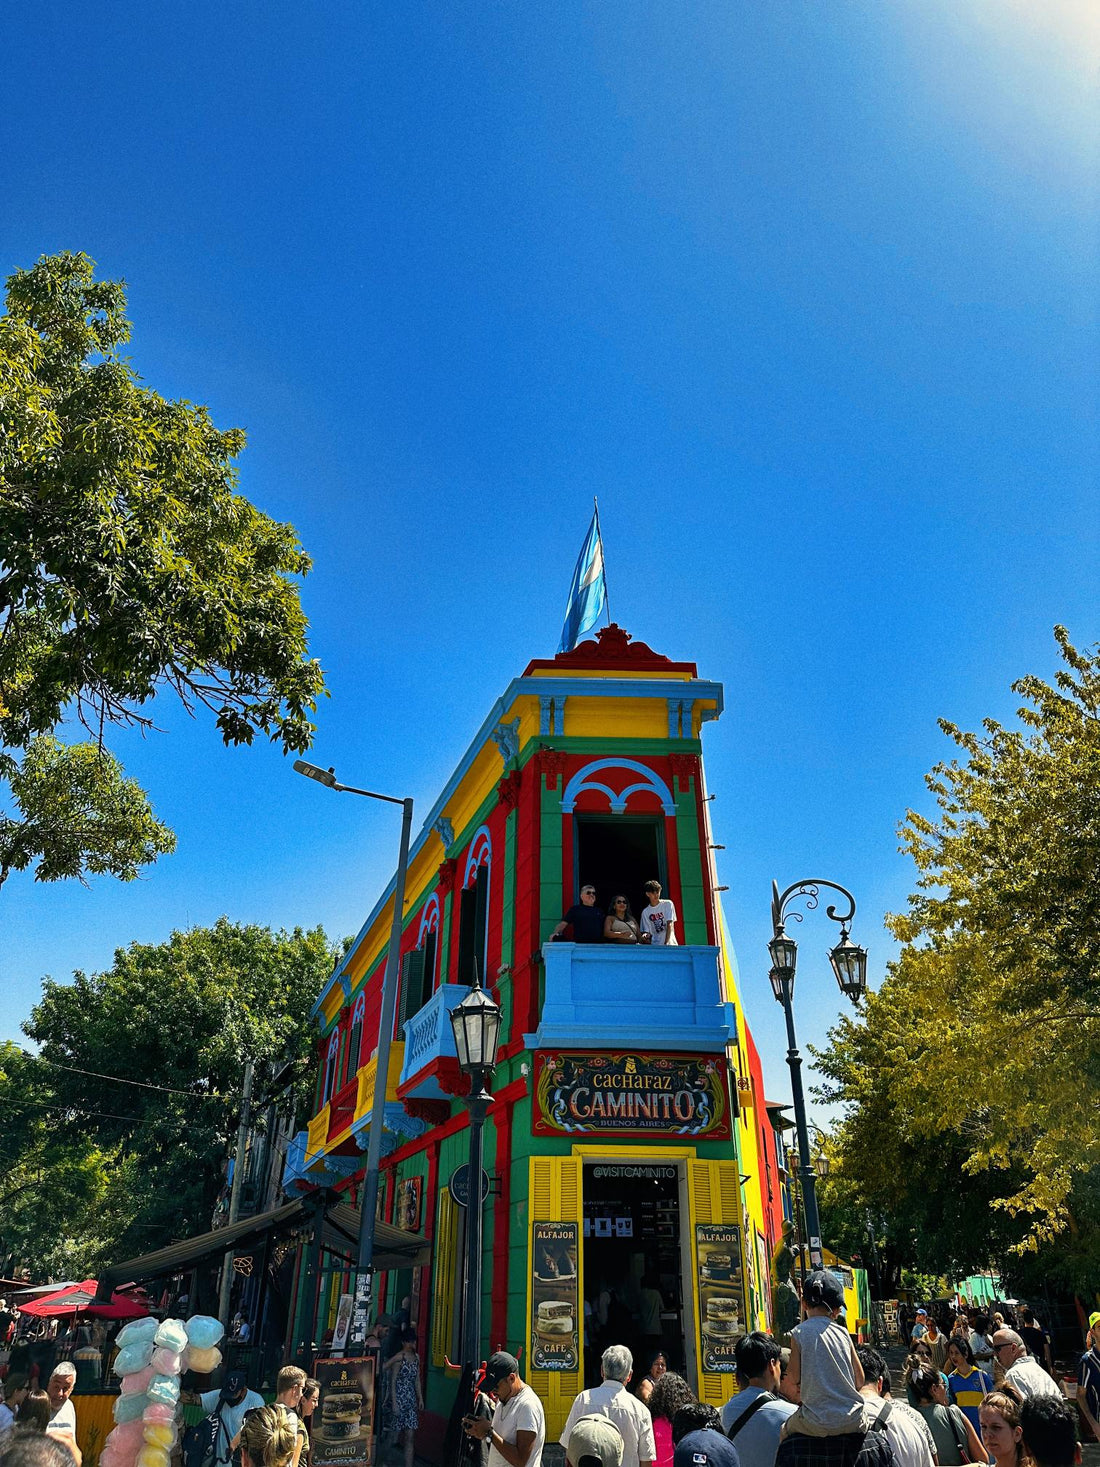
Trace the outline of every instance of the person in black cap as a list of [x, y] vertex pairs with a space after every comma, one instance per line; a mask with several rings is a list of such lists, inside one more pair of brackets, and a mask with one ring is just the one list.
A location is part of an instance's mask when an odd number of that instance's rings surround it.
[[540, 1467], [545, 1438], [545, 1418], [542, 1405], [535, 1393], [520, 1377], [518, 1360], [507, 1352], [497, 1351], [487, 1360], [483, 1386], [497, 1397], [497, 1403], [491, 1421], [465, 1416], [462, 1424], [467, 1436], [490, 1443], [488, 1467]]
[[845, 1302], [842, 1282], [830, 1272], [817, 1269], [804, 1280], [802, 1295], [806, 1319], [792, 1331], [791, 1361], [782, 1386], [789, 1399], [800, 1400], [799, 1408], [783, 1425], [783, 1440], [797, 1434], [816, 1438], [849, 1436], [863, 1433], [866, 1424], [862, 1394], [864, 1374], [848, 1332], [835, 1321]]
[[[207, 1416], [217, 1413], [220, 1422], [224, 1424], [224, 1430], [219, 1430], [216, 1441], [215, 1467], [228, 1467], [233, 1455], [233, 1443], [240, 1431], [247, 1411], [265, 1406], [264, 1398], [256, 1392], [248, 1389], [246, 1375], [243, 1369], [232, 1367], [225, 1372], [221, 1388], [203, 1393], [197, 1398]], [[188, 1400], [194, 1400], [195, 1396], [188, 1396]]]

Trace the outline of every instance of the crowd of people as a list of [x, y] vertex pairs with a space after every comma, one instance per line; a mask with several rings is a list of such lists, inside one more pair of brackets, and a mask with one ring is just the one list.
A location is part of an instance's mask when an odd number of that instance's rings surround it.
[[[1071, 1467], [1080, 1460], [1077, 1414], [1055, 1378], [1049, 1339], [1030, 1310], [973, 1318], [959, 1313], [948, 1334], [925, 1309], [916, 1313], [903, 1373], [905, 1399], [894, 1397], [890, 1369], [879, 1350], [855, 1344], [843, 1323], [843, 1288], [835, 1274], [817, 1270], [802, 1283], [803, 1318], [785, 1351], [768, 1333], [747, 1333], [735, 1343], [736, 1390], [720, 1411], [700, 1400], [660, 1349], [647, 1350], [639, 1379], [628, 1346], [612, 1342], [601, 1353], [599, 1382], [576, 1395], [559, 1439], [569, 1467], [954, 1467], [985, 1462], [997, 1467]], [[218, 1430], [203, 1467], [312, 1467], [311, 1422], [322, 1387], [299, 1367], [287, 1364], [278, 1372], [272, 1404], [248, 1387], [243, 1369], [229, 1367], [219, 1388], [180, 1399], [198, 1406]], [[17, 1372], [3, 1382], [0, 1410], [0, 1467], [81, 1467], [72, 1395], [78, 1368], [65, 1359], [54, 1366], [42, 1391]], [[475, 1467], [541, 1467], [546, 1431], [542, 1402], [521, 1376], [519, 1359], [500, 1350], [485, 1364], [479, 1402], [462, 1423]], [[382, 1425], [407, 1467], [414, 1467], [416, 1434], [423, 1402], [416, 1332], [398, 1319], [395, 1339], [383, 1341], [378, 1393]], [[1100, 1440], [1100, 1316], [1093, 1314], [1079, 1374], [1081, 1418]]]
[[[820, 1270], [804, 1280], [802, 1322], [794, 1329], [789, 1352], [764, 1332], [745, 1334], [735, 1346], [737, 1391], [720, 1411], [700, 1400], [659, 1351], [636, 1384], [632, 1354], [625, 1345], [610, 1344], [601, 1354], [601, 1382], [577, 1394], [559, 1438], [569, 1467], [958, 1467], [967, 1463], [991, 1463], [998, 1467], [1072, 1467], [1081, 1460], [1076, 1412], [1055, 1379], [1048, 1341], [1030, 1313], [1021, 1311], [1019, 1324], [1035, 1333], [1027, 1337], [1000, 1318], [981, 1328], [963, 1314], [947, 1335], [924, 1310], [918, 1314], [904, 1374], [906, 1399], [894, 1396], [890, 1368], [878, 1349], [856, 1345], [840, 1321], [844, 1292], [836, 1276]], [[545, 1413], [536, 1392], [523, 1381], [517, 1357], [499, 1351], [488, 1361], [482, 1385], [493, 1408], [463, 1418], [468, 1439], [487, 1447], [482, 1467], [540, 1467], [545, 1443]], [[1100, 1388], [1100, 1354], [1093, 1349], [1092, 1331], [1100, 1347], [1100, 1316], [1090, 1321], [1091, 1389]], [[977, 1361], [1001, 1364], [998, 1383]]]

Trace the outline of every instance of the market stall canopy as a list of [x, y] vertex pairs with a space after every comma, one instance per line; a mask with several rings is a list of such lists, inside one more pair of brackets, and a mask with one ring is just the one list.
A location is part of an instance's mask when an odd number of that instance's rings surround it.
[[131, 1319], [148, 1315], [150, 1311], [145, 1305], [137, 1300], [116, 1292], [106, 1299], [97, 1299], [97, 1280], [93, 1278], [68, 1286], [27, 1303], [17, 1305], [20, 1313], [41, 1317], [56, 1317], [69, 1314], [86, 1313], [102, 1318]]
[[[119, 1262], [101, 1273], [99, 1280], [99, 1299], [104, 1302], [121, 1280], [146, 1279], [173, 1275], [224, 1255], [228, 1251], [250, 1247], [275, 1234], [286, 1234], [312, 1226], [322, 1212], [315, 1197], [305, 1197], [215, 1230], [173, 1244], [149, 1254]], [[420, 1266], [430, 1261], [430, 1244], [421, 1235], [409, 1233], [382, 1222], [376, 1222], [374, 1268], [379, 1271]], [[323, 1214], [323, 1243], [330, 1251], [355, 1258], [360, 1212], [347, 1204], [330, 1202]]]

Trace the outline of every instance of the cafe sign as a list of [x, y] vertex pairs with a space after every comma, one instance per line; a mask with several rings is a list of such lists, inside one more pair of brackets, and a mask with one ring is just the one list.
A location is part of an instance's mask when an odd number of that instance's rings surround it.
[[642, 1054], [541, 1051], [535, 1057], [536, 1102], [531, 1126], [535, 1135], [655, 1136], [727, 1139], [731, 1136], [726, 1067], [723, 1057], [689, 1054]]

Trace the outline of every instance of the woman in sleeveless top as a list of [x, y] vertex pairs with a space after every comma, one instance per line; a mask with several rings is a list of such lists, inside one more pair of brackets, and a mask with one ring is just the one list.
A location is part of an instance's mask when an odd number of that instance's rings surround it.
[[604, 936], [607, 940], [630, 943], [638, 943], [640, 939], [639, 927], [631, 912], [627, 897], [620, 895], [614, 898], [604, 925]]

